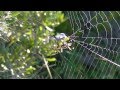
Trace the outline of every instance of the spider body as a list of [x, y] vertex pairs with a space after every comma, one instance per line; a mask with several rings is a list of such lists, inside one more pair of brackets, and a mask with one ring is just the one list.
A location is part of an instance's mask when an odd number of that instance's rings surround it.
[[72, 43], [70, 43], [70, 38], [63, 33], [59, 33], [61, 34], [57, 34], [55, 37], [55, 38], [57, 41], [58, 45], [58, 49], [62, 52], [63, 52], [63, 49], [67, 49], [71, 50]]

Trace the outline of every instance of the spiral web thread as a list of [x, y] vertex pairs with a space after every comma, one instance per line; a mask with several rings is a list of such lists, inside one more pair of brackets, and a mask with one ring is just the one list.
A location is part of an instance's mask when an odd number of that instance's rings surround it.
[[71, 35], [79, 36], [79, 38], [73, 40], [76, 45], [70, 56], [69, 54], [63, 55], [61, 53], [61, 57], [65, 60], [62, 60], [62, 63], [60, 63], [62, 75], [61, 77], [60, 71], [59, 74], [58, 74], [60, 78], [74, 79], [79, 79], [84, 78], [82, 79], [93, 78], [103, 78], [101, 79], [108, 78], [120, 78], [120, 72], [119, 74], [120, 64], [120, 24], [120, 12], [116, 11], [112, 12], [114, 11], [67, 11], [66, 14], [69, 20], [70, 24], [72, 28], [73, 34]]

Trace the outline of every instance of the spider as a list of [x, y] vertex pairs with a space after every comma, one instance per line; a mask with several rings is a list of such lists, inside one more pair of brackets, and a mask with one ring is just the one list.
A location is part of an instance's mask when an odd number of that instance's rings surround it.
[[58, 34], [55, 36], [56, 41], [57, 39], [58, 45], [58, 50], [59, 48], [61, 52], [63, 52], [63, 48], [64, 49], [72, 50], [72, 47], [71, 49], [73, 38], [74, 40], [76, 36], [66, 36], [66, 34], [62, 33]]

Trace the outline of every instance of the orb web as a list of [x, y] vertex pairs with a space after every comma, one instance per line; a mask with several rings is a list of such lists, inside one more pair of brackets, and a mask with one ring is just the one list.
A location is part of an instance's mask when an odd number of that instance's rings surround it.
[[[73, 40], [75, 45], [74, 50], [70, 51], [72, 52], [70, 54], [69, 51], [65, 51], [64, 54], [61, 54], [62, 60], [60, 63], [61, 71], [56, 73], [62, 78], [73, 79], [79, 79], [84, 78], [82, 79], [93, 78], [103, 78], [101, 79], [108, 78], [120, 78], [119, 68], [120, 68], [120, 25], [120, 12], [116, 11], [66, 11], [65, 13], [68, 18], [69, 21], [72, 29], [72, 35], [78, 36], [79, 38]], [[62, 76], [62, 77], [60, 76], [61, 74]]]

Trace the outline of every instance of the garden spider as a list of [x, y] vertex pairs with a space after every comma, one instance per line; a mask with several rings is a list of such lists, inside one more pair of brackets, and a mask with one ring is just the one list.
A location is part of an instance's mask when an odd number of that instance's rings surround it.
[[72, 44], [72, 42], [75, 38], [77, 36], [67, 36], [63, 33], [59, 33], [61, 34], [57, 34], [55, 37], [56, 41], [57, 39], [58, 44], [58, 48], [62, 53], [64, 49], [67, 49], [71, 51], [73, 48], [71, 48]]

